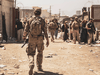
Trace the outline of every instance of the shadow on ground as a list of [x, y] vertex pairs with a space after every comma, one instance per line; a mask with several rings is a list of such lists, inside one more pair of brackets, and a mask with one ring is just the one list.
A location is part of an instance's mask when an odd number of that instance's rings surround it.
[[47, 71], [44, 71], [41, 73], [36, 72], [32, 75], [62, 75], [64, 74], [60, 74]]
[[63, 43], [65, 42], [61, 42], [55, 41], [52, 43]]

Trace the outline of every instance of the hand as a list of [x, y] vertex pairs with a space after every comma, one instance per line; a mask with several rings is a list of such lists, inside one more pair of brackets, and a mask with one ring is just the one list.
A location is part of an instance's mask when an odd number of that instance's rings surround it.
[[17, 28], [17, 25], [14, 27]]
[[26, 39], [26, 37], [23, 37], [24, 42]]
[[49, 44], [49, 40], [47, 40], [46, 45], [48, 48]]

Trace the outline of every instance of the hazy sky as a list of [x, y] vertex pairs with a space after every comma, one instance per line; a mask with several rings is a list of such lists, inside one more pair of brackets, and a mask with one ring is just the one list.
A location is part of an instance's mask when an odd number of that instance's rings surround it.
[[26, 8], [30, 8], [34, 6], [38, 6], [43, 8], [41, 9], [48, 9], [46, 10], [50, 11], [50, 4], [51, 6], [51, 10], [52, 8], [51, 13], [54, 14], [58, 14], [59, 12], [59, 8], [61, 11], [61, 15], [64, 15], [71, 16], [75, 14], [77, 10], [82, 10], [82, 7], [87, 6], [91, 6], [91, 4], [100, 4], [100, 0], [16, 0], [17, 2], [17, 6], [21, 7], [24, 8], [22, 7]]

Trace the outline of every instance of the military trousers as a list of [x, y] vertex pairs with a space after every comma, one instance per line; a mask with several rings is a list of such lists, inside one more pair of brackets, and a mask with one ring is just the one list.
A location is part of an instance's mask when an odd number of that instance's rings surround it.
[[51, 41], [54, 41], [54, 37], [55, 31], [53, 30], [50, 31], [51, 35]]
[[73, 38], [73, 33], [72, 29], [70, 29], [69, 38], [71, 41]]
[[78, 43], [80, 43], [80, 39], [79, 30], [73, 30], [73, 41], [75, 45], [76, 43], [76, 38], [78, 41]]
[[88, 44], [90, 45], [92, 43], [92, 39], [94, 42], [94, 38], [92, 30], [91, 32], [88, 32]]
[[43, 40], [43, 36], [35, 37], [29, 36], [29, 42], [28, 46], [26, 50], [29, 60], [29, 68], [33, 69], [34, 67], [34, 56], [36, 52], [36, 48], [38, 53], [37, 56], [37, 61], [36, 59], [37, 63], [37, 67], [41, 67], [42, 66], [43, 56], [44, 45]]
[[22, 39], [23, 33], [23, 29], [19, 29], [18, 31], [17, 29], [18, 41], [24, 41]]

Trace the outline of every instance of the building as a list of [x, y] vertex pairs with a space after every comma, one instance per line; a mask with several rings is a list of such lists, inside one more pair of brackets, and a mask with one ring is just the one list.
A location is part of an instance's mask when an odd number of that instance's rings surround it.
[[41, 17], [44, 18], [49, 18], [50, 17], [50, 13], [46, 10], [42, 10]]
[[2, 35], [4, 35], [2, 31], [3, 31], [4, 27], [3, 29], [4, 25], [4, 24], [1, 23], [5, 22], [5, 28], [8, 38], [11, 37], [12, 37], [12, 30], [13, 24], [12, 20], [13, 22], [13, 17], [12, 13], [14, 6], [14, 0], [0, 0], [0, 30], [2, 33]]
[[77, 12], [76, 10], [76, 15], [81, 15], [81, 11], [79, 9]]
[[20, 11], [20, 18], [26, 18], [24, 17], [29, 18], [34, 15], [34, 13], [33, 9], [22, 9], [18, 10]]
[[92, 5], [90, 8], [90, 18], [93, 18], [94, 20], [94, 24], [97, 29], [100, 30], [100, 5]]

